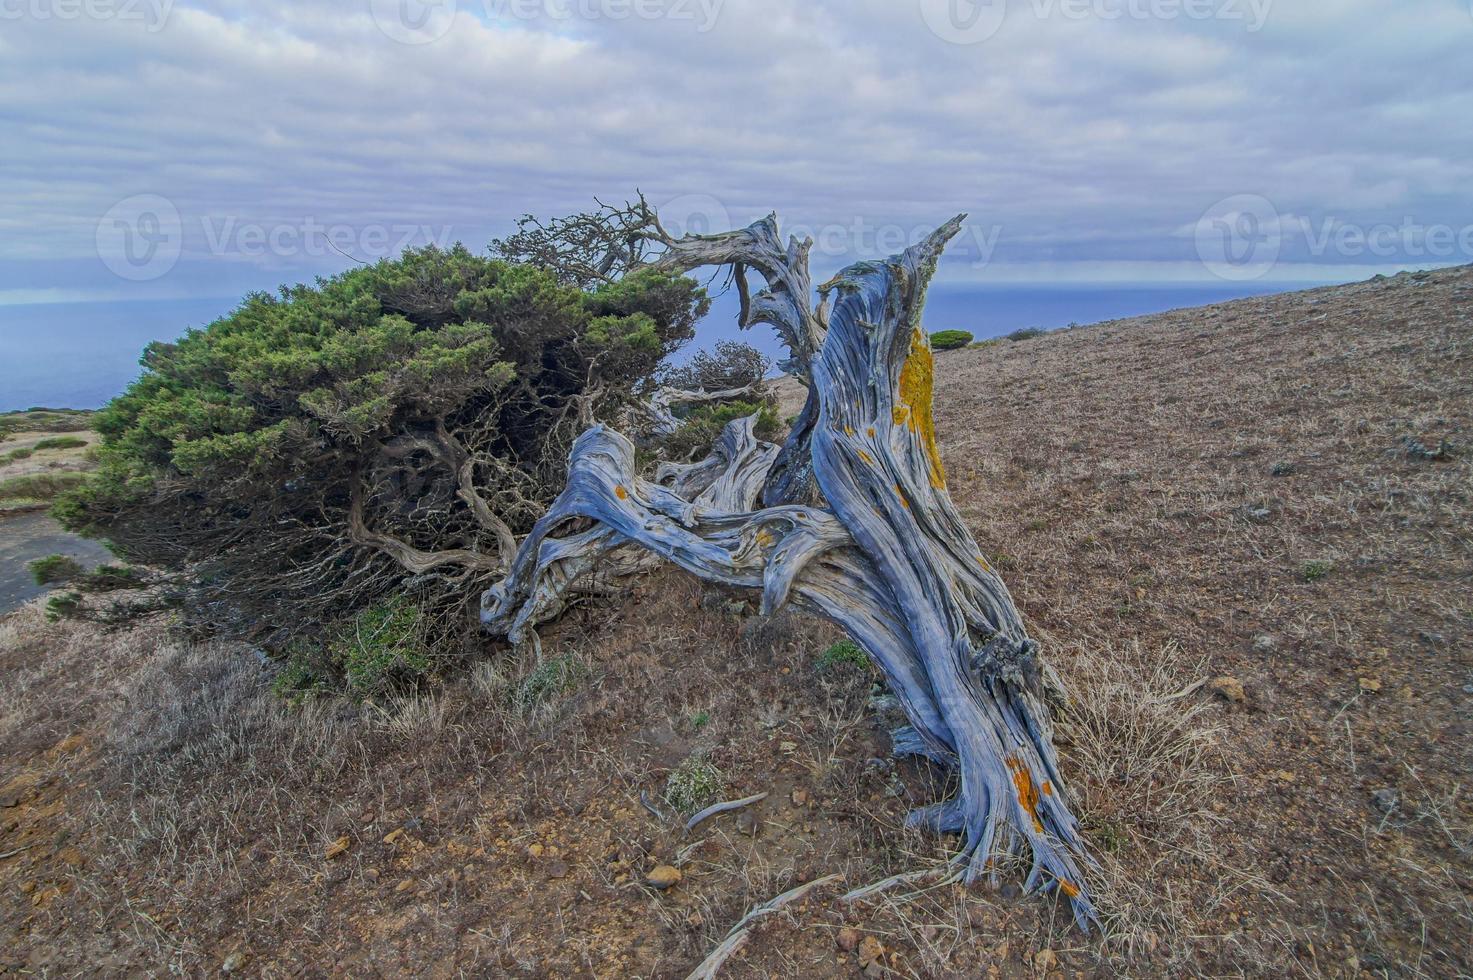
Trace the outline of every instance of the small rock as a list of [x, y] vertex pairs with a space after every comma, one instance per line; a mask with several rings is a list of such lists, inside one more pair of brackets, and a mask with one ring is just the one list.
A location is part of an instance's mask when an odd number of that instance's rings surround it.
[[1371, 795], [1372, 804], [1379, 810], [1385, 813], [1390, 813], [1399, 804], [1399, 793], [1394, 788], [1386, 787], [1375, 790]]
[[861, 941], [861, 935], [857, 929], [847, 926], [840, 929], [836, 936], [836, 946], [846, 952], [854, 952], [858, 947]]
[[737, 815], [736, 824], [739, 832], [750, 837], [754, 837], [758, 834], [760, 827], [759, 819], [751, 809], [745, 809]]
[[869, 978], [878, 978], [884, 976], [884, 968], [880, 960], [874, 960], [864, 965], [862, 971], [863, 975]]
[[1253, 648], [1256, 652], [1265, 653], [1273, 650], [1278, 645], [1276, 640], [1273, 636], [1265, 635], [1256, 636], [1253, 641]]
[[658, 890], [666, 890], [678, 884], [682, 879], [682, 873], [675, 867], [663, 864], [655, 867], [645, 877], [645, 884]]
[[1246, 694], [1243, 684], [1237, 679], [1230, 676], [1220, 676], [1210, 680], [1207, 686], [1212, 692], [1228, 701], [1236, 703], [1243, 703], [1246, 699]]
[[401, 827], [392, 831], [383, 837], [383, 843], [392, 845], [398, 841], [405, 833], [405, 829]]
[[1291, 475], [1295, 472], [1295, 466], [1292, 462], [1284, 461], [1278, 461], [1271, 465], [1269, 472], [1271, 476], [1280, 477]]
[[530, 856], [534, 858], [539, 858], [543, 855], [545, 848], [541, 843], [534, 843], [527, 849]]
[[1375, 677], [1362, 676], [1358, 678], [1358, 684], [1359, 688], [1362, 693], [1375, 693], [1381, 690], [1381, 681]]
[[554, 879], [561, 879], [566, 877], [569, 872], [569, 867], [567, 863], [561, 860], [554, 860], [548, 863], [546, 870], [548, 877]]
[[325, 853], [325, 857], [330, 860], [338, 857], [347, 852], [351, 845], [350, 837], [342, 836], [327, 846]]
[[246, 964], [247, 958], [245, 954], [239, 951], [234, 951], [227, 955], [222, 962], [220, 968], [223, 973], [231, 973], [240, 969]]
[[1047, 947], [1036, 952], [1033, 957], [1033, 964], [1036, 970], [1043, 972], [1056, 968], [1058, 964], [1058, 958], [1055, 952]]
[[411, 890], [414, 886], [414, 880], [405, 878], [396, 885], [395, 890], [398, 893], [403, 893]]
[[858, 946], [858, 954], [860, 966], [867, 966], [873, 963], [879, 963], [883, 969], [884, 947], [878, 939], [871, 935], [863, 936]]
[[792, 790], [791, 798], [792, 802], [795, 806], [806, 806], [808, 799], [808, 794], [806, 790], [799, 788]]

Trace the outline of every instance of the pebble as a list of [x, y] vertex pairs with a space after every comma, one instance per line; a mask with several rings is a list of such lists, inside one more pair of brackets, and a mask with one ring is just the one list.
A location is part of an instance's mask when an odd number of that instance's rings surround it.
[[1371, 795], [1371, 799], [1374, 806], [1379, 810], [1388, 814], [1399, 804], [1399, 793], [1393, 788], [1385, 787], [1375, 790]]
[[1246, 699], [1246, 694], [1243, 684], [1236, 678], [1229, 676], [1219, 676], [1209, 681], [1208, 688], [1220, 697], [1235, 703], [1243, 703]]
[[655, 867], [645, 877], [646, 884], [658, 890], [666, 890], [678, 884], [682, 879], [682, 873], [675, 867], [662, 864]]
[[221, 963], [221, 971], [224, 973], [232, 973], [242, 968], [245, 964], [247, 959], [244, 953], [236, 951], [227, 955]]
[[861, 935], [857, 929], [847, 926], [840, 929], [836, 936], [836, 945], [845, 952], [854, 952], [858, 947], [861, 940]]

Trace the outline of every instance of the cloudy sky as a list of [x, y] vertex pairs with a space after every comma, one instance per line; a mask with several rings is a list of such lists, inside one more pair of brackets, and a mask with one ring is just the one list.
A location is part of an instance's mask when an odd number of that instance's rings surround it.
[[1473, 3], [1463, 0], [490, 0], [0, 0], [0, 304], [233, 295], [334, 270], [432, 239], [482, 246], [521, 213], [561, 214], [641, 189], [674, 225], [699, 229], [746, 222], [770, 210], [816, 239], [819, 271], [892, 250], [959, 210], [972, 217], [942, 269], [944, 280], [1015, 282], [1313, 282], [1473, 260]]

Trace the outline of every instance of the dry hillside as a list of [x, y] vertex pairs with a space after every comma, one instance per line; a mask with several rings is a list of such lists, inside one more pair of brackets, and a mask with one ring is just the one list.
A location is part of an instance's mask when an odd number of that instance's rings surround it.
[[[1473, 267], [1119, 321], [938, 356], [937, 420], [951, 488], [979, 541], [1000, 568], [1074, 697], [1060, 728], [1064, 764], [1101, 864], [1095, 880], [1109, 931], [1083, 937], [1053, 901], [1021, 894], [1012, 868], [995, 891], [920, 878], [854, 903], [840, 893], [897, 873], [940, 868], [948, 844], [899, 828], [906, 808], [946, 790], [941, 774], [887, 758], [889, 714], [863, 667], [818, 661], [835, 636], [828, 626], [784, 615], [763, 621], [747, 603], [666, 571], [624, 601], [574, 610], [543, 642], [556, 671], [505, 655], [417, 697], [370, 705], [281, 703], [257, 662], [237, 649], [177, 642], [159, 622], [122, 633], [44, 621], [35, 603], [0, 621], [0, 974], [351, 976], [686, 976], [752, 906], [819, 875], [843, 877], [762, 920], [722, 976], [1453, 976], [1473, 974], [1473, 793], [1473, 506]], [[744, 816], [720, 815], [688, 835], [641, 804], [642, 790], [660, 811], [672, 771], [727, 798], [770, 792]], [[655, 864], [677, 864], [683, 879], [665, 892], [642, 883]]]

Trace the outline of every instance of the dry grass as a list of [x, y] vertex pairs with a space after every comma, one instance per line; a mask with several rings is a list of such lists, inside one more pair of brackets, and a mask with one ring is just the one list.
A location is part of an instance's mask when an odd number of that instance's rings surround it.
[[[891, 976], [1068, 975], [1452, 976], [1469, 973], [1473, 750], [1465, 735], [1473, 570], [1470, 360], [1473, 275], [1465, 270], [1289, 297], [1260, 299], [945, 354], [938, 383], [938, 420], [953, 492], [1068, 687], [1062, 763], [1096, 852], [1105, 937], [1080, 936], [1061, 903], [1017, 894], [1017, 869], [1005, 868], [998, 892], [918, 877], [851, 904], [827, 888], [764, 918], [730, 976], [852, 976], [857, 959], [835, 945], [844, 926], [878, 939]], [[788, 613], [763, 621], [675, 572], [659, 572], [625, 602], [577, 609], [533, 651], [503, 651], [465, 676], [374, 703], [282, 703], [247, 650], [176, 643], [162, 622], [112, 635], [84, 625], [47, 626], [33, 605], [0, 622], [0, 803], [0, 852], [27, 849], [0, 862], [0, 967], [46, 974], [208, 972], [239, 951], [252, 974], [683, 976], [750, 909], [798, 883], [839, 872], [848, 889], [903, 873], [943, 871], [951, 843], [902, 829], [905, 811], [950, 790], [946, 773], [889, 758], [886, 726], [897, 721], [861, 669], [815, 667], [834, 630]], [[673, 769], [695, 755], [711, 760], [731, 797], [769, 791], [748, 828], [728, 813], [689, 836], [651, 814]], [[1246, 703], [1221, 701], [1195, 682], [1225, 673], [1244, 683]], [[664, 894], [640, 884], [654, 863], [678, 863], [686, 878]], [[1410, 435], [1456, 447], [1438, 462], [1408, 453]], [[549, 662], [580, 665], [551, 679]]]

